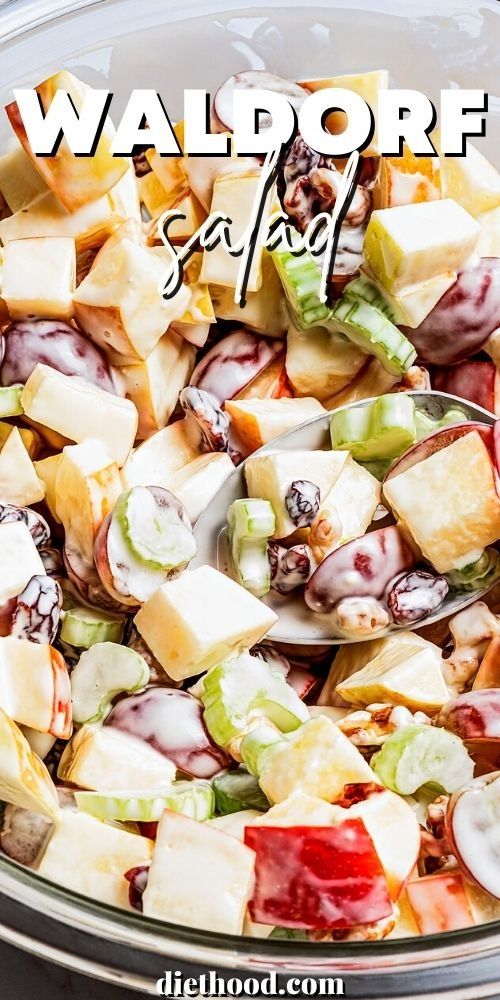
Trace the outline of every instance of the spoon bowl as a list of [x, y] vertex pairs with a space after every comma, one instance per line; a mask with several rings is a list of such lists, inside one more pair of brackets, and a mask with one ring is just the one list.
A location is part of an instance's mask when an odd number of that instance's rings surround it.
[[[386, 628], [366, 636], [344, 637], [335, 634], [330, 616], [313, 612], [305, 605], [302, 588], [284, 596], [272, 590], [262, 600], [278, 614], [278, 620], [268, 634], [268, 638], [276, 642], [303, 645], [339, 645], [379, 638], [405, 629], [409, 626], [392, 624]], [[227, 575], [232, 576], [227, 544], [226, 525], [227, 510], [233, 501], [247, 496], [243, 462], [226, 480], [197, 522], [194, 530], [197, 543], [197, 553], [191, 564], [191, 568], [208, 563]], [[365, 399], [333, 410], [309, 421], [278, 437], [257, 451], [251, 456], [275, 453], [281, 451], [310, 450], [331, 450], [330, 421], [333, 414], [349, 409], [363, 407], [371, 403], [374, 399]], [[495, 422], [495, 417], [483, 408], [453, 395], [430, 390], [425, 392], [413, 391], [406, 393], [413, 397], [417, 409], [433, 419], [441, 419], [450, 408], [459, 407], [468, 419], [491, 427]], [[414, 631], [454, 614], [483, 597], [496, 581], [492, 581], [486, 589], [469, 592], [450, 591], [439, 609], [411, 626]], [[373, 521], [368, 531], [384, 526], [388, 518]]]

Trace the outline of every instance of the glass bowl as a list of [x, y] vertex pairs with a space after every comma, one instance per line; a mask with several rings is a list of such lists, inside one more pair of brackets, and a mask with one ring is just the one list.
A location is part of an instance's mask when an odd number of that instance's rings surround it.
[[[244, 68], [267, 68], [291, 79], [388, 67], [393, 85], [421, 89], [437, 103], [442, 86], [482, 87], [490, 93], [487, 135], [480, 148], [496, 162], [500, 162], [500, 4], [495, 0], [336, 0], [313, 6], [294, 0], [276, 6], [256, 0], [107, 0], [8, 0], [0, 4], [0, 101], [12, 100], [12, 86], [30, 86], [63, 65], [92, 85], [110, 88], [114, 94], [112, 110], [118, 117], [133, 86], [160, 90], [172, 118], [181, 117], [183, 87], [213, 88], [230, 74]], [[145, 919], [136, 913], [115, 909], [62, 889], [0, 855], [0, 937], [11, 944], [80, 972], [149, 993], [167, 970], [180, 970], [188, 976], [213, 969], [221, 976], [261, 977], [276, 970], [282, 988], [287, 977], [341, 976], [347, 996], [363, 998], [434, 996], [475, 1000], [500, 995], [500, 921], [443, 935], [376, 942], [322, 944], [282, 939], [236, 938]], [[7, 120], [1, 117], [0, 149], [5, 151], [11, 141]]]

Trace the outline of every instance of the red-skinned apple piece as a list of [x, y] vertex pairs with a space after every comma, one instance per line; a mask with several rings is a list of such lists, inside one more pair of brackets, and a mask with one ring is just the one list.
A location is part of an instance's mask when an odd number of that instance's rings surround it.
[[472, 690], [480, 690], [485, 689], [500, 688], [500, 636], [494, 636], [491, 640], [484, 655], [473, 683]]
[[420, 326], [415, 329], [402, 327], [403, 331], [416, 349], [421, 360], [430, 364], [449, 365], [469, 357], [478, 352], [491, 333], [500, 325], [500, 258], [479, 258], [477, 264], [460, 272], [455, 283], [445, 293]]
[[49, 733], [57, 738], [68, 740], [72, 732], [72, 714], [71, 685], [68, 670], [63, 656], [54, 648], [50, 646], [50, 653], [53, 677], [53, 701], [52, 718]]
[[496, 898], [500, 900], [500, 840], [498, 832], [498, 818], [500, 811], [500, 772], [497, 771], [474, 779], [470, 783], [456, 791], [450, 799], [446, 815], [446, 831], [454, 853], [465, 876]]
[[122, 699], [114, 706], [107, 718], [105, 724], [119, 729], [146, 742], [174, 762], [179, 769], [192, 777], [208, 779], [229, 765], [230, 759], [210, 738], [203, 721], [203, 708], [196, 698], [185, 692], [159, 686], [148, 688], [145, 692]]
[[341, 599], [351, 596], [381, 598], [391, 580], [398, 575], [413, 568], [415, 561], [415, 555], [396, 524], [370, 532], [364, 536], [346, 543], [327, 556], [310, 578], [305, 589], [305, 602], [311, 610], [321, 613], [329, 613]]
[[432, 387], [436, 390], [458, 396], [478, 405], [492, 413], [500, 412], [500, 381], [495, 364], [491, 362], [481, 361], [463, 361], [453, 366], [436, 369], [432, 376]]
[[325, 827], [299, 827], [247, 826], [245, 830], [245, 844], [256, 852], [255, 886], [249, 909], [252, 919], [260, 923], [312, 930], [330, 930], [375, 922], [389, 915], [392, 910], [386, 879], [377, 853], [362, 821], [358, 819], [346, 820], [337, 825]]
[[438, 720], [438, 724], [458, 735], [463, 740], [476, 742], [500, 740], [500, 688], [485, 688], [463, 693], [443, 707]]
[[260, 374], [283, 350], [283, 341], [262, 336], [245, 329], [238, 329], [216, 343], [205, 355], [196, 367], [191, 377], [190, 384], [211, 393], [219, 404], [234, 397]]
[[438, 874], [416, 879], [409, 882], [406, 889], [407, 897], [414, 915], [419, 930], [422, 935], [449, 931], [475, 925], [465, 891], [461, 872], [444, 872]]

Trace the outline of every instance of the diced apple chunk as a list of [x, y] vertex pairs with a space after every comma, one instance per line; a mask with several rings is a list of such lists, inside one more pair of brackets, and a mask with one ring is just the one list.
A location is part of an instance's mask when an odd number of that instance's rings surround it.
[[315, 558], [319, 563], [333, 550], [351, 539], [363, 535], [371, 522], [380, 500], [381, 485], [370, 472], [360, 465], [350, 455], [333, 486], [321, 504], [317, 517], [311, 526], [309, 541]]
[[489, 211], [500, 206], [500, 173], [479, 151], [473, 144], [466, 142], [466, 156], [456, 157], [440, 156], [444, 198], [453, 198], [469, 212], [476, 217], [481, 213]]
[[267, 500], [272, 504], [276, 520], [275, 538], [282, 538], [295, 532], [295, 525], [288, 515], [285, 503], [285, 498], [294, 480], [307, 480], [319, 487], [321, 500], [325, 498], [340, 474], [350, 454], [344, 451], [293, 451], [253, 457], [246, 461], [245, 474], [249, 496]]
[[[42, 237], [11, 241], [5, 246], [2, 270], [2, 295], [7, 305], [10, 315], [14, 319], [21, 319], [31, 315], [50, 318], [70, 319], [73, 313], [72, 297], [75, 289], [76, 257], [74, 239], [66, 237]], [[29, 281], [25, 278], [29, 274]]]
[[412, 330], [417, 328], [429, 314], [445, 293], [456, 281], [457, 275], [454, 270], [434, 277], [406, 288], [397, 293], [391, 293], [378, 281], [375, 275], [368, 266], [362, 268], [370, 280], [379, 290], [388, 303], [392, 311], [395, 323], [409, 326]]
[[368, 263], [383, 287], [394, 292], [460, 268], [475, 249], [480, 231], [479, 224], [467, 211], [451, 199], [446, 199], [377, 210], [372, 213], [365, 237], [363, 249]]
[[234, 465], [227, 453], [210, 452], [199, 456], [173, 474], [169, 479], [169, 489], [181, 502], [184, 506], [192, 523], [195, 523], [199, 516], [206, 508], [224, 482], [234, 472]]
[[259, 780], [262, 790], [271, 803], [280, 803], [297, 790], [330, 802], [342, 794], [345, 783], [369, 782], [380, 783], [360, 752], [341, 731], [336, 725], [323, 715], [305, 723], [292, 733], [265, 757]]
[[102, 442], [109, 455], [122, 467], [130, 452], [137, 432], [138, 418], [137, 410], [131, 401], [123, 399], [97, 387], [78, 377], [69, 377], [43, 364], [38, 364], [24, 386], [22, 394], [22, 404], [26, 415], [43, 426], [53, 430], [70, 440], [80, 444], [89, 439], [96, 439]]
[[[399, 519], [404, 522], [423, 554], [440, 574], [461, 567], [479, 558], [486, 546], [496, 541], [500, 533], [500, 503], [495, 487], [492, 462], [488, 450], [477, 431], [472, 431], [412, 467], [388, 480], [384, 487], [385, 496]], [[467, 485], [464, 489], [465, 469]]]
[[388, 156], [381, 157], [379, 171], [374, 188], [374, 207], [378, 209], [435, 200], [439, 198], [441, 189], [439, 157], [433, 156], [416, 156], [407, 145], [403, 143], [403, 155], [394, 157]]
[[119, 364], [133, 363], [147, 358], [172, 321], [181, 317], [189, 299], [189, 292], [183, 284], [172, 299], [164, 299], [159, 288], [168, 266], [168, 258], [162, 259], [149, 248], [139, 246], [126, 237], [96, 261], [88, 275], [78, 287], [74, 297], [75, 315], [79, 324], [95, 342], [112, 354], [112, 360]]
[[64, 528], [66, 544], [77, 550], [87, 565], [93, 565], [93, 548], [96, 535], [104, 519], [113, 508], [122, 490], [122, 485], [118, 465], [108, 455], [101, 442], [94, 440], [89, 440], [84, 443], [64, 448], [58, 462], [56, 484], [56, 510], [58, 517]]
[[443, 706], [449, 699], [449, 693], [443, 677], [442, 656], [440, 648], [429, 642], [424, 645], [419, 644], [413, 645], [406, 643], [393, 643], [392, 649], [386, 648], [381, 651], [362, 668], [337, 685], [337, 691], [344, 700], [358, 706], [364, 706], [375, 703], [400, 704], [416, 710], [433, 712]]
[[243, 323], [262, 334], [277, 337], [285, 336], [289, 321], [289, 317], [285, 303], [282, 285], [270, 254], [264, 250], [262, 254], [262, 286], [258, 291], [247, 293], [245, 307], [234, 301], [234, 289], [218, 285], [211, 286], [211, 293], [216, 318]]
[[125, 394], [135, 404], [139, 414], [138, 439], [146, 439], [166, 425], [176, 406], [179, 394], [188, 382], [195, 365], [195, 349], [170, 329], [158, 342], [146, 359], [137, 364], [120, 366], [119, 370]]
[[336, 706], [348, 704], [337, 692], [342, 683], [356, 673], [361, 671], [366, 665], [380, 656], [381, 661], [384, 656], [391, 658], [398, 656], [402, 662], [418, 648], [425, 648], [429, 642], [417, 633], [405, 630], [393, 635], [358, 643], [352, 643], [340, 647], [334, 659], [327, 679], [318, 700], [318, 706]]
[[42, 459], [34, 462], [35, 471], [44, 488], [45, 494], [44, 498], [51, 515], [57, 523], [60, 523], [56, 508], [57, 501], [56, 486], [57, 474], [61, 453], [57, 453]]
[[66, 666], [60, 654], [47, 644], [7, 636], [0, 638], [0, 706], [14, 721], [43, 733], [48, 733], [68, 739], [71, 733], [71, 688]]
[[0, 524], [0, 605], [6, 603], [10, 598], [18, 596], [24, 589], [31, 578], [35, 575], [43, 575], [45, 571], [43, 564], [28, 528], [23, 521], [16, 522], [5, 522]]
[[480, 257], [500, 257], [500, 206], [480, 214], [477, 219], [481, 227], [481, 231], [477, 247], [477, 252]]
[[214, 828], [167, 810], [159, 824], [147, 886], [143, 896], [143, 911], [146, 916], [174, 922], [183, 926], [200, 928], [221, 933], [241, 934], [247, 904], [252, 893], [255, 853], [235, 838]]
[[44, 499], [44, 487], [37, 475], [32, 461], [17, 427], [14, 426], [0, 452], [0, 499], [4, 502], [20, 506], [24, 506], [36, 503]]
[[[342, 75], [326, 78], [301, 81], [301, 85], [313, 93], [324, 88], [344, 88], [352, 91], [364, 99], [371, 109], [375, 124], [372, 140], [361, 154], [365, 156], [378, 156], [377, 121], [378, 99], [379, 91], [388, 89], [389, 75], [387, 70], [381, 69], [363, 73]], [[326, 127], [331, 133], [336, 134], [343, 132], [346, 128], [347, 120], [346, 114], [340, 110], [334, 110], [326, 118]]]
[[[93, 156], [78, 157], [72, 154], [64, 137], [55, 156], [36, 156], [31, 149], [17, 103], [13, 102], [6, 107], [6, 113], [16, 134], [40, 175], [67, 209], [71, 211], [99, 198], [108, 192], [118, 181], [128, 168], [128, 162], [125, 158], [113, 156], [110, 147], [114, 134], [114, 129], [110, 120], [106, 119], [101, 135]], [[81, 111], [87, 87], [72, 74], [65, 70], [53, 75], [36, 87], [41, 107], [46, 114], [57, 90], [61, 89], [67, 92], [77, 112]]]
[[138, 630], [169, 676], [176, 680], [182, 680], [207, 670], [231, 656], [249, 648], [261, 639], [277, 620], [275, 613], [232, 580], [209, 566], [202, 566], [163, 584], [141, 608], [134, 620]]
[[111, 727], [84, 726], [79, 729], [65, 749], [58, 768], [58, 776], [61, 780], [83, 788], [102, 792], [134, 790], [140, 791], [170, 785], [175, 777], [176, 767], [170, 760], [143, 741]]
[[[210, 212], [226, 215], [232, 220], [231, 231], [231, 242], [233, 246], [241, 239], [248, 226], [261, 178], [261, 170], [249, 170], [245, 172], [218, 175], [215, 180]], [[213, 249], [204, 255], [201, 275], [202, 281], [235, 289], [241, 265], [241, 256], [230, 257], [220, 243]], [[247, 286], [248, 292], [255, 292], [261, 287], [262, 279], [261, 259], [262, 255], [262, 244], [258, 242], [252, 261], [248, 278]], [[268, 194], [266, 203], [269, 208], [271, 194]], [[266, 218], [266, 205], [262, 218]]]
[[128, 892], [128, 883], [124, 877], [124, 873], [134, 867], [147, 865], [151, 859], [153, 842], [149, 839], [114, 825], [104, 823], [87, 814], [70, 809], [65, 809], [60, 812], [59, 820], [37, 869], [39, 875], [66, 888], [106, 904], [131, 909]]
[[37, 196], [47, 191], [47, 187], [44, 181], [34, 166], [30, 158], [20, 145], [0, 157], [0, 192], [12, 213], [20, 211], [33, 201]]
[[336, 333], [318, 327], [302, 331], [290, 325], [287, 338], [286, 367], [287, 375], [296, 396], [313, 396], [324, 403], [351, 382], [366, 363], [368, 356], [350, 341]]
[[227, 400], [225, 406], [240, 439], [250, 451], [254, 451], [280, 435], [327, 411], [314, 397], [295, 398], [283, 397], [274, 399]]
[[122, 481], [126, 489], [135, 486], [146, 486], [152, 484], [169, 489], [172, 476], [200, 455], [201, 435], [194, 431], [190, 421], [183, 419], [171, 424], [154, 434], [133, 451], [122, 470]]
[[13, 720], [0, 708], [0, 796], [2, 800], [24, 809], [32, 810], [55, 820], [59, 814], [59, 805], [56, 789], [46, 767], [31, 749], [27, 740]]

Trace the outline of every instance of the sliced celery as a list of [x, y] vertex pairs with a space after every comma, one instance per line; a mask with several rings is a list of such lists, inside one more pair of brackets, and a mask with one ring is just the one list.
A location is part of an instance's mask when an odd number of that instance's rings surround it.
[[374, 402], [361, 406], [345, 409], [333, 414], [330, 423], [331, 442], [334, 449], [348, 449], [353, 458], [359, 461], [380, 461], [396, 458], [416, 441], [415, 413], [415, 405], [412, 397], [399, 393], [381, 395]]
[[134, 692], [142, 689], [148, 684], [150, 677], [150, 670], [144, 658], [133, 649], [111, 642], [101, 642], [93, 645], [82, 654], [71, 675], [71, 685], [74, 721], [81, 724], [99, 721], [107, 712], [114, 697], [121, 692]]
[[87, 649], [96, 643], [105, 642], [121, 643], [123, 635], [125, 619], [123, 617], [98, 610], [80, 606], [76, 606], [65, 611], [60, 634], [61, 640], [75, 647]]
[[309, 718], [308, 710], [291, 686], [287, 684], [284, 674], [274, 670], [263, 660], [247, 653], [220, 664], [206, 675], [201, 696], [205, 711], [205, 723], [212, 737], [219, 746], [226, 747], [234, 740], [242, 736], [253, 719], [269, 720], [282, 732], [291, 732]]
[[227, 513], [229, 549], [236, 579], [244, 588], [257, 597], [261, 597], [268, 593], [270, 588], [270, 565], [267, 550], [268, 539], [275, 533], [275, 515], [271, 504], [268, 500], [254, 499], [239, 499], [232, 503]]
[[277, 743], [283, 743], [282, 737], [276, 730], [269, 726], [258, 726], [245, 735], [241, 743], [240, 750], [243, 761], [251, 774], [258, 777], [262, 769], [264, 757], [269, 749], [275, 747]]
[[417, 441], [447, 426], [467, 422], [468, 418], [465, 412], [458, 408], [451, 408], [440, 418], [433, 418], [421, 410], [416, 409], [416, 421]]
[[461, 569], [446, 574], [446, 578], [451, 586], [462, 591], [472, 592], [478, 590], [483, 590], [492, 585], [500, 575], [500, 555], [494, 548], [486, 548], [479, 559]]
[[377, 357], [385, 369], [393, 375], [403, 375], [413, 363], [416, 357], [416, 352], [413, 346], [400, 330], [378, 309], [366, 301], [342, 297], [335, 305], [331, 313], [331, 318], [327, 326], [343, 334], [364, 351]]
[[390, 304], [373, 282], [363, 275], [360, 275], [347, 284], [343, 292], [345, 298], [364, 301], [374, 306], [380, 311], [386, 315], [391, 322], [395, 322], [393, 311]]
[[215, 777], [212, 783], [215, 796], [215, 806], [216, 812], [222, 815], [226, 815], [246, 809], [254, 809], [265, 811], [269, 808], [269, 803], [264, 794], [261, 790], [256, 777], [243, 768], [238, 768], [237, 770], [225, 772]]
[[382, 748], [371, 760], [371, 765], [382, 782], [390, 789], [402, 795], [410, 795], [425, 785], [430, 783], [439, 787], [442, 791], [451, 793], [473, 777], [474, 765], [461, 739], [444, 729], [427, 725], [409, 725], [395, 732], [387, 739]]
[[272, 257], [282, 284], [295, 325], [302, 329], [306, 329], [321, 323], [329, 317], [330, 310], [327, 304], [320, 301], [319, 294], [321, 279], [321, 270], [309, 251], [305, 250], [299, 257], [287, 250], [276, 250], [272, 252]]
[[126, 791], [106, 792], [82, 791], [74, 792], [78, 808], [101, 820], [125, 822], [158, 822], [167, 808], [199, 821], [205, 821], [211, 818], [214, 812], [214, 793], [209, 781], [177, 781], [171, 787], [135, 792]]

